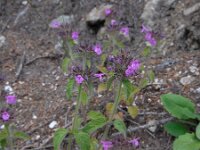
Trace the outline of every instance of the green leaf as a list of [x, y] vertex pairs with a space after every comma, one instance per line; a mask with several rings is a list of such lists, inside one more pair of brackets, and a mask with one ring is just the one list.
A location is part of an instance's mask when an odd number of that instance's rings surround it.
[[64, 128], [59, 128], [55, 133], [53, 139], [54, 150], [60, 150], [60, 146], [61, 144], [68, 132], [68, 130]]
[[107, 82], [107, 90], [108, 92], [115, 78], [115, 76], [113, 76], [109, 78]]
[[88, 68], [91, 68], [91, 60], [87, 59], [86, 62]]
[[63, 72], [67, 73], [68, 67], [70, 63], [70, 59], [66, 57], [66, 58], [63, 59], [62, 64], [62, 68]]
[[193, 134], [187, 133], [183, 135], [181, 135], [174, 141], [173, 146], [173, 150], [199, 150], [200, 148], [200, 141], [195, 137], [196, 136], [192, 133]]
[[0, 141], [6, 139], [7, 139], [7, 138], [9, 135], [8, 131], [5, 127], [0, 133]]
[[30, 138], [26, 133], [18, 131], [14, 132], [14, 137], [17, 138], [26, 140]]
[[128, 108], [128, 112], [132, 118], [135, 118], [138, 114], [139, 110], [138, 112], [138, 107], [136, 106], [129, 106]]
[[128, 99], [133, 90], [133, 86], [131, 82], [127, 79], [123, 79], [122, 84], [123, 82], [125, 93], [126, 99]]
[[151, 69], [148, 73], [148, 75], [151, 83], [152, 82], [153, 82], [155, 78], [155, 75], [153, 71]]
[[147, 47], [143, 49], [145, 50], [142, 51], [142, 56], [146, 57], [149, 56], [150, 52], [151, 54], [150, 47]]
[[[4, 147], [5, 149], [7, 145], [7, 141], [8, 140], [4, 139], [0, 141], [0, 150], [5, 150], [4, 149]], [[2, 149], [1, 149], [1, 148], [2, 148]]]
[[79, 132], [75, 134], [75, 138], [76, 142], [80, 148], [82, 150], [90, 150], [90, 146], [91, 142], [90, 137], [87, 133], [81, 132]]
[[147, 86], [148, 82], [146, 78], [145, 80], [144, 78], [140, 80], [139, 85], [139, 86], [141, 89]]
[[72, 92], [74, 85], [75, 81], [74, 78], [70, 78], [67, 83], [66, 90], [66, 95], [68, 99], [72, 99], [71, 98], [73, 94], [73, 90]]
[[108, 72], [106, 68], [106, 67], [101, 66], [97, 66], [97, 69], [102, 72], [102, 73], [107, 74]]
[[126, 131], [127, 129], [123, 121], [121, 120], [115, 120], [113, 124], [114, 124], [114, 126], [119, 132], [124, 134], [125, 137], [126, 135]]
[[182, 96], [174, 94], [163, 94], [165, 95], [161, 95], [161, 100], [165, 109], [173, 116], [178, 118], [179, 119], [195, 119], [196, 117], [195, 113], [194, 115], [195, 109], [195, 105], [188, 99]]
[[104, 118], [97, 118], [99, 119], [92, 120], [87, 123], [82, 130], [83, 131], [90, 134], [94, 132], [98, 129], [103, 127], [106, 123], [106, 119]]
[[177, 137], [181, 135], [183, 135], [188, 132], [188, 130], [185, 125], [181, 124], [183, 123], [173, 122], [169, 122], [165, 124], [164, 127], [167, 132], [171, 135]]
[[196, 128], [196, 136], [200, 141], [200, 122]]
[[86, 92], [82, 90], [81, 92], [80, 99], [83, 105], [86, 105], [88, 102], [88, 96]]
[[105, 83], [100, 83], [98, 86], [97, 92], [99, 93], [105, 91], [106, 91], [107, 87], [107, 84]]
[[88, 114], [89, 119], [92, 120], [97, 120], [101, 118], [105, 119], [106, 121], [106, 117], [100, 112], [94, 111], [90, 111]]

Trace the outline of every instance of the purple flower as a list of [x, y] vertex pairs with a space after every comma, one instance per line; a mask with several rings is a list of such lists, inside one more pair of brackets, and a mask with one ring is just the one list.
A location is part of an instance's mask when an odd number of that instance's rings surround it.
[[74, 41], [78, 40], [79, 36], [79, 32], [72, 32], [72, 35], [71, 36]]
[[93, 50], [97, 55], [101, 55], [102, 51], [101, 45], [100, 44], [96, 44], [93, 48]]
[[151, 29], [143, 24], [142, 23], [142, 27], [141, 31], [142, 33], [146, 33], [151, 31]]
[[52, 28], [56, 28], [54, 29], [60, 28], [61, 24], [59, 21], [55, 20], [53, 20], [50, 24], [49, 26]]
[[99, 78], [100, 81], [104, 80], [103, 79], [104, 74], [105, 75], [104, 73], [98, 73], [93, 75], [98, 78]]
[[108, 150], [108, 149], [113, 147], [113, 145], [111, 141], [101, 141], [102, 147], [103, 145], [103, 150]]
[[3, 120], [4, 121], [8, 121], [10, 117], [10, 115], [7, 111], [3, 111], [5, 112], [2, 112], [1, 117]]
[[145, 38], [151, 45], [152, 46], [156, 46], [157, 43], [154, 37], [152, 36], [152, 32], [147, 32], [145, 36]]
[[12, 95], [8, 95], [7, 97], [6, 95], [6, 103], [9, 104], [16, 104], [16, 96]]
[[117, 21], [113, 19], [111, 21], [111, 25], [112, 27], [117, 25]]
[[125, 72], [126, 76], [128, 77], [133, 75], [138, 71], [140, 67], [140, 63], [139, 60], [135, 60], [131, 61], [131, 62], [128, 66], [128, 67]]
[[104, 12], [106, 16], [109, 16], [112, 12], [113, 11], [109, 8], [107, 8], [107, 10], [106, 8]]
[[128, 36], [129, 34], [129, 28], [127, 27], [122, 27], [120, 30], [120, 34], [121, 32], [124, 36]]
[[77, 84], [81, 84], [84, 80], [84, 79], [81, 75], [77, 75], [76, 74], [75, 79], [77, 83]]
[[127, 142], [131, 143], [134, 147], [138, 147], [140, 143], [139, 142], [139, 138], [134, 138], [131, 140]]

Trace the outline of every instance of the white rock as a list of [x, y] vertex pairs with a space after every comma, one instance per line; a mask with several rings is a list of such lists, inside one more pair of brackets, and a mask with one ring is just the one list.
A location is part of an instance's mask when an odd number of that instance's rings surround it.
[[[74, 16], [72, 15], [70, 16], [66, 15], [62, 15], [58, 17], [57, 18], [52, 20], [51, 22], [56, 21], [60, 22], [62, 24], [60, 25], [64, 25], [63, 26], [67, 24], [71, 24], [74, 20]], [[50, 22], [50, 24], [51, 24], [51, 23]]]
[[96, 23], [94, 22], [105, 20], [106, 17], [104, 11], [107, 9], [111, 9], [112, 7], [112, 5], [103, 5], [105, 4], [102, 5], [98, 7], [93, 8], [87, 16], [86, 19], [87, 22], [89, 22]]
[[28, 1], [23, 1], [22, 3], [23, 5], [27, 5], [28, 3]]
[[50, 130], [51, 129], [55, 128], [58, 124], [56, 121], [52, 121], [49, 125]]
[[[150, 131], [154, 133], [156, 131], [157, 127], [158, 126], [154, 125], [148, 128]], [[150, 120], [148, 123], [149, 125], [157, 123], [156, 122], [156, 120]]]
[[38, 140], [40, 139], [40, 135], [36, 135], [35, 139]]
[[189, 75], [180, 79], [180, 83], [185, 86], [185, 85], [189, 85], [191, 83], [195, 80], [195, 78]]
[[32, 117], [33, 119], [37, 119], [37, 117], [34, 113]]
[[5, 125], [1, 125], [0, 128], [0, 129], [4, 129], [5, 127]]
[[4, 91], [9, 94], [13, 94], [14, 92], [13, 93], [13, 89], [10, 85], [6, 85], [4, 88]]
[[194, 74], [195, 75], [200, 75], [199, 70], [196, 66], [190, 66], [189, 68], [190, 72]]
[[0, 35], [0, 48], [4, 45], [5, 45], [6, 38], [4, 37], [6, 36]]
[[200, 94], [200, 87], [196, 89], [195, 92]]

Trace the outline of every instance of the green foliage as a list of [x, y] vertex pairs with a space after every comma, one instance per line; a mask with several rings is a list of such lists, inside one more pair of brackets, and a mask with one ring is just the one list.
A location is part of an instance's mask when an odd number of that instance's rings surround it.
[[17, 138], [21, 139], [26, 140], [30, 138], [26, 133], [19, 131], [15, 131], [13, 135], [16, 139]]
[[76, 142], [80, 148], [82, 150], [90, 150], [90, 144], [91, 142], [89, 134], [88, 134], [84, 132], [79, 132], [74, 135], [75, 137]]
[[194, 119], [196, 118], [195, 111], [195, 105], [188, 99], [182, 96], [174, 94], [165, 94], [161, 96], [161, 100], [163, 104], [163, 105], [168, 112], [173, 116], [179, 119]]
[[183, 135], [189, 131], [188, 129], [184, 124], [176, 122], [169, 122], [165, 124], [164, 127], [167, 132], [173, 136], [177, 137], [181, 135]]
[[75, 82], [74, 78], [70, 78], [70, 80], [69, 78], [66, 86], [66, 95], [68, 99], [71, 99], [73, 92], [72, 91], [74, 87]]
[[133, 86], [131, 82], [127, 79], [123, 79], [122, 84], [123, 82], [125, 92], [126, 100], [128, 99], [133, 90]]
[[138, 114], [139, 111], [137, 106], [129, 106], [128, 108], [128, 112], [132, 118], [135, 118]]
[[148, 47], [144, 48], [144, 50], [142, 52], [142, 56], [146, 57], [150, 55], [151, 52], [150, 47]]
[[85, 105], [88, 103], [88, 96], [86, 92], [82, 90], [81, 92], [80, 99], [82, 104]]
[[54, 150], [60, 150], [60, 146], [61, 144], [68, 132], [68, 130], [64, 128], [59, 128], [55, 133], [53, 139]]
[[194, 133], [196, 133], [196, 137], [200, 140], [200, 122], [196, 128], [196, 132]]
[[102, 127], [106, 124], [106, 117], [99, 112], [92, 111], [88, 113], [88, 116], [90, 120], [83, 128], [82, 131], [83, 131], [90, 134], [91, 133]]
[[173, 146], [173, 150], [199, 150], [200, 148], [200, 141], [196, 138], [194, 134], [187, 133], [185, 134], [180, 136], [174, 141]]
[[114, 124], [114, 126], [119, 132], [124, 134], [125, 137], [126, 135], [126, 130], [127, 130], [126, 126], [122, 120], [115, 120], [113, 124]]
[[62, 68], [63, 72], [67, 73], [68, 69], [69, 66], [71, 61], [70, 58], [67, 57], [63, 59], [62, 64]]

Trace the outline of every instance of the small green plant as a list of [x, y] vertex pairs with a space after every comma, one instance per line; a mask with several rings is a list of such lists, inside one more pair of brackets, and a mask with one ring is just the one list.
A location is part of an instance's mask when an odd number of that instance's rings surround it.
[[6, 96], [5, 97], [5, 101], [1, 101], [0, 106], [0, 115], [2, 122], [1, 121], [0, 138], [0, 150], [8, 149], [12, 150], [16, 149], [15, 145], [16, 139], [21, 139], [25, 140], [29, 139], [29, 136], [23, 132], [17, 130], [16, 126], [12, 123], [13, 114], [12, 110], [13, 111], [15, 107], [16, 102], [17, 104], [17, 99], [12, 90], [10, 92], [11, 87], [7, 86], [8, 87], [5, 87]]
[[165, 95], [161, 95], [161, 100], [164, 107], [173, 117], [177, 118], [177, 120], [166, 123], [164, 127], [167, 132], [176, 138], [174, 142], [173, 143], [173, 150], [199, 150], [200, 148], [200, 114], [196, 113], [195, 110], [195, 104], [189, 99], [179, 95], [173, 94], [163, 94]]
[[[135, 118], [138, 114], [138, 108], [134, 103], [134, 99], [135, 95], [149, 83], [154, 80], [154, 72], [146, 69], [139, 58], [146, 57], [150, 54], [150, 47], [156, 45], [156, 41], [153, 36], [153, 32], [150, 29], [143, 26], [142, 31], [146, 34], [145, 38], [149, 45], [142, 51], [138, 50], [134, 55], [132, 49], [128, 48], [125, 43], [127, 43], [129, 38], [129, 27], [119, 23], [118, 21], [112, 19], [107, 28], [104, 37], [106, 38], [99, 41], [90, 42], [81, 37], [81, 32], [74, 31], [69, 29], [65, 34], [62, 34], [63, 44], [63, 48], [65, 51], [62, 67], [63, 71], [68, 74], [68, 79], [66, 89], [66, 99], [75, 101], [76, 105], [72, 120], [72, 125], [69, 129], [62, 128], [58, 129], [55, 133], [53, 141], [54, 147], [55, 150], [59, 150], [64, 139], [67, 139], [67, 150], [75, 149], [74, 140], [81, 150], [94, 150], [103, 148], [105, 150], [112, 147], [112, 142], [108, 141], [110, 133], [109, 131], [112, 127], [126, 137], [126, 130], [127, 128], [124, 122], [123, 114], [121, 115], [118, 110], [120, 103], [122, 103], [128, 106], [127, 111], [132, 118]], [[97, 98], [97, 95], [101, 95], [101, 101], [105, 102], [104, 109], [103, 107], [101, 112], [98, 107], [91, 109], [90, 107]], [[49, 26], [60, 30], [65, 29], [59, 22], [52, 22]], [[138, 138], [135, 138], [129, 142], [137, 147], [139, 145]]]

